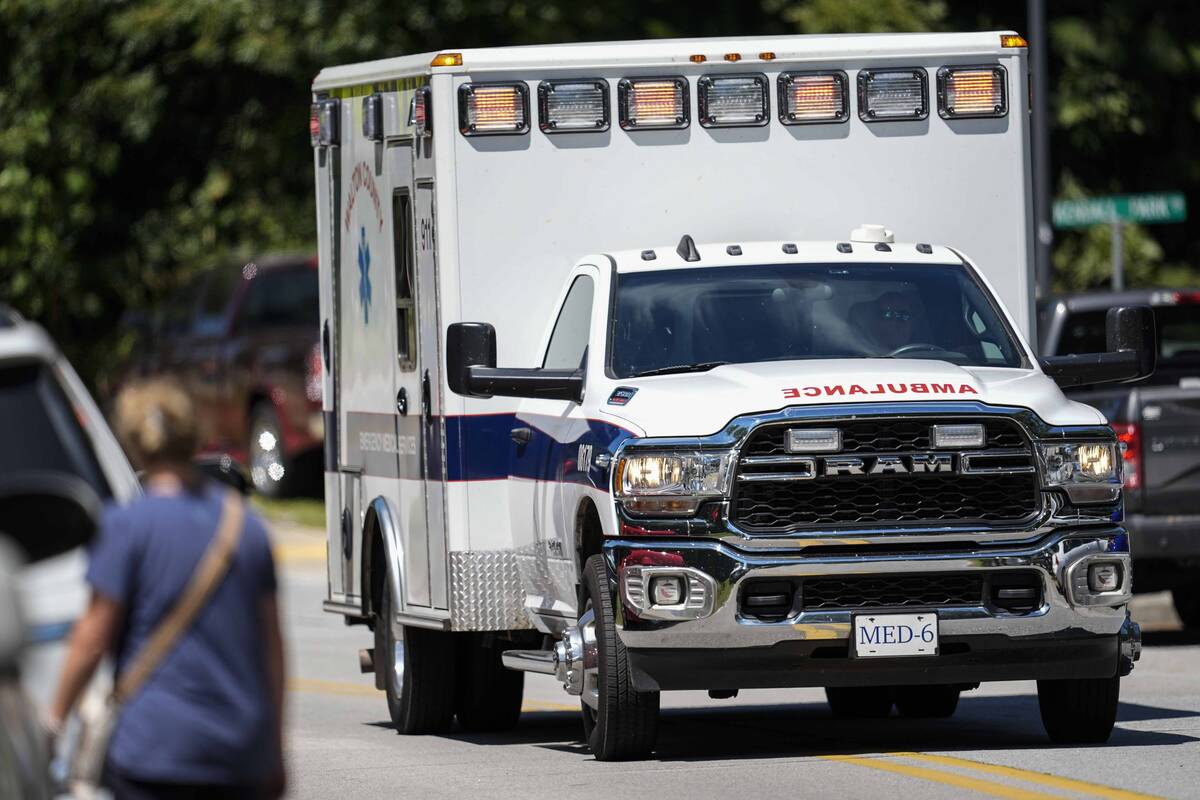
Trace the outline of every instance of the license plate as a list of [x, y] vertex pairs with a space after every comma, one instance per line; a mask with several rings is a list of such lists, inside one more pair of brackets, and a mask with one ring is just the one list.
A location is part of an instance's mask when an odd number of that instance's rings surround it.
[[915, 614], [862, 614], [854, 616], [854, 635], [855, 655], [859, 657], [926, 656], [936, 655], [938, 647], [938, 620], [934, 612]]

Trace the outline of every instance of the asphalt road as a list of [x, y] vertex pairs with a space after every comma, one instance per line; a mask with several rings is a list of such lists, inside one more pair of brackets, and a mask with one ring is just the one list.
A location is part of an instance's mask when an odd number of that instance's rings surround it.
[[1118, 726], [1107, 746], [1078, 748], [1050, 746], [1041, 728], [1033, 682], [991, 684], [964, 695], [957, 714], [949, 720], [916, 721], [893, 718], [865, 723], [833, 720], [820, 690], [755, 690], [718, 702], [699, 692], [664, 693], [658, 749], [652, 760], [636, 763], [597, 763], [583, 746], [577, 707], [549, 676], [527, 675], [525, 712], [517, 730], [507, 734], [399, 737], [390, 726], [383, 697], [357, 668], [357, 649], [371, 646], [370, 632], [319, 610], [325, 589], [323, 543], [293, 531], [282, 537], [278, 548], [290, 658], [288, 758], [292, 796], [303, 798], [571, 798], [651, 796], [764, 798], [797, 797], [879, 798], [884, 796], [1037, 798], [1041, 797], [1200, 798], [1200, 637], [1182, 634], [1164, 596], [1139, 598], [1134, 612], [1148, 629], [1145, 653], [1133, 675], [1124, 681]]

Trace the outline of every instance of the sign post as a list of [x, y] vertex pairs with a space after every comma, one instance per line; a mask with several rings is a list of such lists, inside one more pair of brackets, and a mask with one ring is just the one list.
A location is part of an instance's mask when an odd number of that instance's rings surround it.
[[1076, 200], [1059, 200], [1053, 204], [1053, 225], [1058, 228], [1075, 228], [1088, 227], [1099, 224], [1110, 224], [1112, 228], [1112, 289], [1119, 290], [1124, 289], [1123, 242], [1123, 225], [1130, 221], [1144, 224], [1179, 223], [1186, 221], [1186, 199], [1181, 192], [1160, 193], [1129, 195], [1117, 195]]

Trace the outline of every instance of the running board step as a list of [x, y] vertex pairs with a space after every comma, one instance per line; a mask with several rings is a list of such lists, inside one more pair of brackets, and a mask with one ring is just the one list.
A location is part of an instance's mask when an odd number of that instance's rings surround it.
[[556, 659], [553, 650], [507, 650], [502, 652], [501, 657], [503, 666], [510, 669], [520, 671], [554, 675], [556, 671]]

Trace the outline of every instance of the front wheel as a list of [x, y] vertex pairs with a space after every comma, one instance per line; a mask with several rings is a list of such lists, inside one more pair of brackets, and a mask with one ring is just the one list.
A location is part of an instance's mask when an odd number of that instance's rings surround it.
[[1061, 744], [1101, 744], [1107, 742], [1115, 723], [1119, 703], [1120, 677], [1088, 679], [1039, 680], [1037, 685], [1040, 710], [1045, 729], [1051, 741]]
[[[584, 570], [585, 595], [580, 617], [583, 626], [593, 625], [597, 657], [596, 671], [585, 676], [581, 706], [586, 740], [597, 761], [611, 761], [645, 758], [653, 751], [656, 738], [660, 696], [658, 692], [637, 692], [632, 685], [626, 650], [616, 631], [614, 603], [603, 556], [595, 555], [587, 560]], [[583, 638], [589, 639], [590, 630]]]
[[454, 720], [455, 678], [455, 654], [454, 641], [449, 633], [405, 626], [395, 621], [396, 605], [390, 585], [385, 585], [375, 624], [376, 659], [391, 719], [398, 733], [405, 734], [439, 733], [449, 731]]
[[1192, 574], [1193, 583], [1189, 586], [1176, 588], [1172, 592], [1175, 609], [1185, 629], [1200, 630], [1200, 587], [1194, 582], [1200, 579], [1200, 575]]

